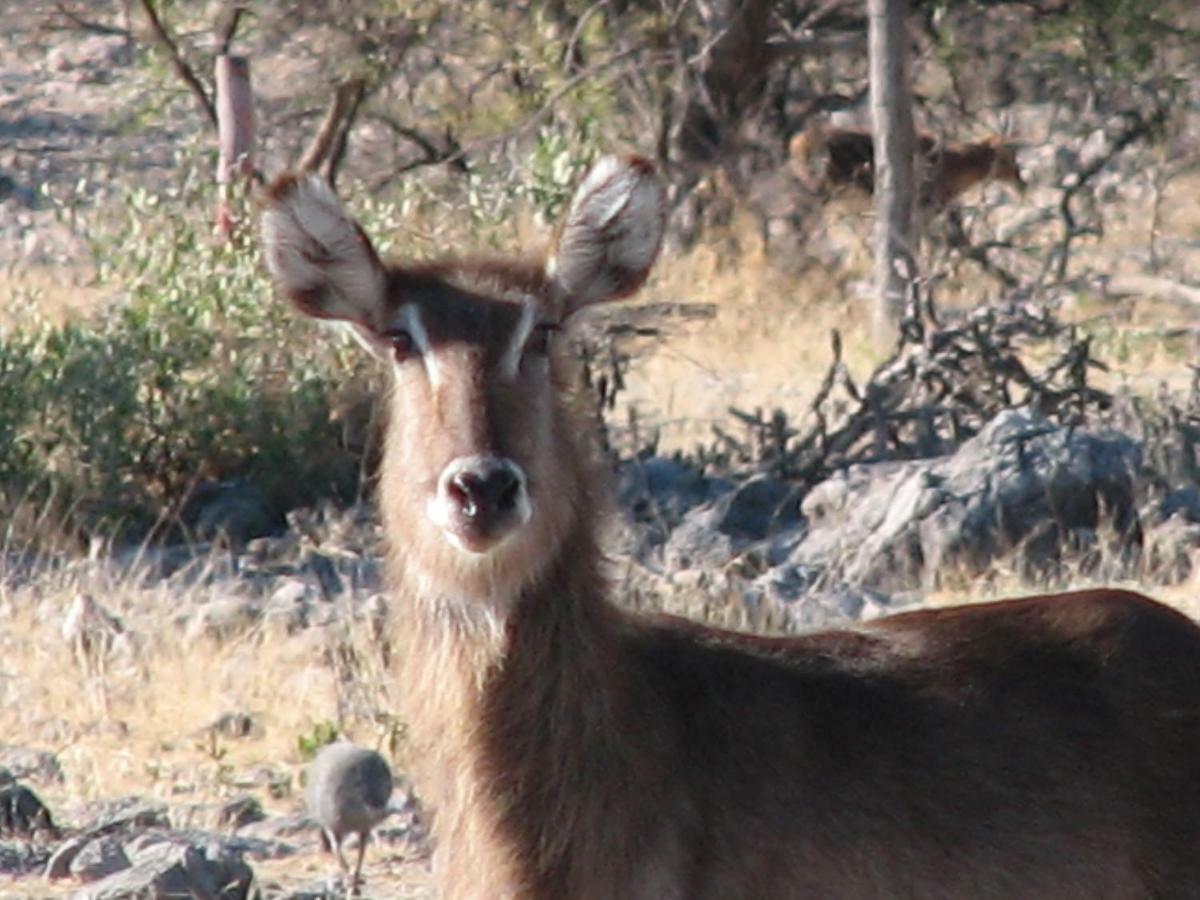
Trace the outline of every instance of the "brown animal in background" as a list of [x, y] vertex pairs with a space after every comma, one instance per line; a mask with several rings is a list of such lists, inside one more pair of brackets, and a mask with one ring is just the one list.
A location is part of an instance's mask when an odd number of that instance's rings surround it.
[[[978, 142], [946, 145], [929, 134], [918, 133], [917, 140], [920, 165], [918, 176], [921, 182], [919, 205], [929, 208], [944, 207], [974, 185], [991, 180], [1007, 183], [1023, 192], [1026, 187], [1016, 159], [1017, 145], [996, 134]], [[858, 129], [830, 128], [818, 125], [796, 134], [789, 143], [789, 160], [795, 173], [810, 190], [852, 188], [871, 195], [874, 189], [874, 146], [871, 132]]]
[[317, 179], [284, 176], [271, 187], [264, 225], [265, 255], [280, 291], [308, 315], [346, 322], [392, 370], [393, 385], [380, 500], [388, 536], [403, 715], [414, 740], [417, 784], [434, 808], [435, 870], [442, 897], [619, 900], [936, 898], [1050, 900], [1200, 897], [1200, 630], [1188, 618], [1135, 593], [1101, 590], [908, 613], [838, 630], [779, 639], [738, 634], [673, 617], [634, 615], [611, 601], [599, 538], [607, 490], [586, 405], [574, 402], [575, 362], [558, 334], [582, 309], [630, 295], [645, 281], [664, 228], [664, 194], [647, 161], [607, 158], [586, 174], [547, 257], [382, 264], [365, 234]]

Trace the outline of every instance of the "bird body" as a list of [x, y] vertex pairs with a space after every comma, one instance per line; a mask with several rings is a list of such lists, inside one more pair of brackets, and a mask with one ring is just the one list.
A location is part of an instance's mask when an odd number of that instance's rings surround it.
[[390, 768], [379, 753], [346, 741], [338, 741], [322, 748], [309, 766], [307, 777], [307, 800], [310, 813], [322, 830], [323, 836], [329, 847], [337, 856], [344, 873], [349, 874], [349, 868], [340, 848], [346, 835], [354, 833], [359, 837], [358, 859], [350, 883], [351, 891], [357, 891], [366, 843], [371, 830], [388, 815], [393, 783]]

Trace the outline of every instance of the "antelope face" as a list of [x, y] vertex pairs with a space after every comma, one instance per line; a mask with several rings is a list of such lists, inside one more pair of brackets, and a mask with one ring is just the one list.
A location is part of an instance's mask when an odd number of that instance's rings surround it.
[[[393, 276], [392, 293], [401, 298], [384, 331], [394, 376], [385, 483], [392, 513], [404, 521], [411, 539], [422, 533], [431, 541], [467, 556], [491, 556], [521, 536], [541, 532], [553, 516], [551, 487], [570, 480], [570, 473], [556, 457], [555, 446], [561, 426], [549, 352], [557, 322], [536, 294], [514, 291], [511, 285], [477, 284], [477, 271], [445, 271], [415, 284], [410, 274]], [[470, 278], [473, 290], [462, 286]]]
[[266, 259], [278, 286], [304, 314], [348, 323], [362, 343], [391, 366], [394, 378], [382, 483], [382, 505], [395, 552], [441, 589], [476, 595], [512, 594], [537, 574], [563, 543], [575, 520], [589, 513], [573, 420], [562, 396], [569, 369], [555, 335], [579, 308], [628, 296], [642, 284], [658, 252], [664, 221], [664, 194], [648, 163], [638, 159], [605, 158], [590, 171], [577, 190], [549, 256], [531, 260], [484, 260], [384, 266], [361, 228], [349, 218], [328, 188], [317, 179], [283, 176], [269, 190], [264, 225]]

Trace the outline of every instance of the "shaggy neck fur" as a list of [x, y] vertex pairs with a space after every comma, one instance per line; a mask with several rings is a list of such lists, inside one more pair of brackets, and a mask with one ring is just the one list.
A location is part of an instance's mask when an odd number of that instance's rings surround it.
[[[588, 486], [603, 483], [592, 462], [580, 462], [574, 476], [576, 497], [553, 499], [571, 504], [571, 517], [550, 560], [511, 598], [457, 598], [397, 546], [389, 555], [389, 571], [397, 601], [393, 632], [398, 639], [402, 711], [412, 739], [418, 787], [434, 810], [438, 860], [447, 896], [528, 896], [528, 881], [562, 865], [568, 848], [561, 842], [588, 803], [587, 788], [597, 780], [590, 764], [611, 765], [621, 731], [619, 638], [623, 616], [607, 600], [596, 528], [600, 492]], [[409, 525], [388, 502], [385, 481], [384, 514], [387, 534], [404, 534]], [[566, 446], [560, 450], [570, 459], [587, 460], [590, 454]]]

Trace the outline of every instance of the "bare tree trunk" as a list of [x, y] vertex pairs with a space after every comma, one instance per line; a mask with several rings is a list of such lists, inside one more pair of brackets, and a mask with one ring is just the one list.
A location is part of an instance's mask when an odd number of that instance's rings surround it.
[[874, 239], [875, 247], [876, 302], [873, 325], [877, 340], [890, 343], [897, 335], [910, 285], [916, 276], [914, 210], [914, 159], [915, 139], [912, 111], [907, 24], [909, 0], [868, 0], [870, 76], [870, 98], [874, 135], [876, 222]]
[[238, 183], [244, 184], [254, 177], [254, 111], [249, 62], [245, 57], [222, 54], [217, 57], [215, 67], [216, 105], [219, 146], [219, 157], [216, 177], [220, 194], [217, 213], [216, 230], [218, 236], [229, 240], [236, 226], [230, 200], [230, 187]]
[[772, 3], [768, 0], [715, 0], [697, 5], [705, 26], [706, 39], [712, 41], [706, 50], [703, 71], [683, 113], [678, 140], [680, 162], [687, 164], [709, 165], [719, 159], [729, 139], [746, 114], [760, 101], [765, 87], [770, 60], [767, 43], [770, 30]]

